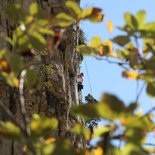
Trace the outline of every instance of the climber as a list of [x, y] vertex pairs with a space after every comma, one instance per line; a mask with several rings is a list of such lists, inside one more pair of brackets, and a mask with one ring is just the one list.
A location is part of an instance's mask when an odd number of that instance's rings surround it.
[[83, 81], [83, 77], [84, 75], [85, 74], [81, 73], [79, 74], [78, 74], [77, 78], [78, 88], [78, 92], [82, 90], [83, 88], [83, 83], [82, 85]]

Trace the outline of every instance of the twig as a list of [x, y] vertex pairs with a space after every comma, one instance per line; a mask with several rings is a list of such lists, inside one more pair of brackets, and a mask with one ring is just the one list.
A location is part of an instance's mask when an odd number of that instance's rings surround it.
[[[143, 91], [145, 85], [145, 81], [141, 87], [139, 92], [137, 92], [136, 99], [135, 99], [135, 103], [137, 103]], [[137, 84], [137, 87], [138, 87], [139, 83]], [[137, 81], [138, 82], [138, 81]], [[138, 88], [137, 89], [138, 89]], [[137, 91], [138, 91], [138, 90]]]
[[151, 113], [155, 110], [155, 107], [153, 107], [144, 115], [142, 116], [144, 117], [150, 114]]
[[24, 78], [27, 71], [28, 70], [23, 70], [21, 73], [20, 78], [19, 91], [20, 99], [20, 103], [21, 111], [23, 119], [26, 132], [29, 137], [31, 133], [31, 131], [30, 133], [29, 122], [29, 118], [27, 114], [25, 106], [24, 91]]
[[150, 143], [146, 143], [143, 145], [154, 146], [155, 148], [155, 144]]
[[22, 124], [19, 124], [10, 111], [4, 104], [1, 100], [0, 103], [0, 109], [2, 109], [2, 110], [8, 117], [12, 122], [20, 128], [23, 133], [25, 133], [25, 132], [24, 128], [20, 125]]
[[97, 59], [105, 61], [111, 64], [116, 64], [123, 68], [123, 69], [128, 70], [128, 68], [123, 65], [130, 65], [126, 62], [122, 62], [112, 61], [107, 58], [100, 58], [94, 57]]

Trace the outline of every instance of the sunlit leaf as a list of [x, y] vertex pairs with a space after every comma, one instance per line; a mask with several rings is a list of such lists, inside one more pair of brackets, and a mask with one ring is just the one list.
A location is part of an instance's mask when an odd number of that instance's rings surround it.
[[56, 119], [52, 118], [42, 118], [38, 117], [40, 118], [36, 118], [31, 121], [30, 126], [32, 132], [34, 136], [39, 136], [51, 134], [58, 126], [58, 121]]
[[44, 28], [40, 28], [39, 31], [40, 33], [54, 36], [54, 32], [55, 31], [51, 30]]
[[90, 136], [90, 132], [88, 128], [85, 126], [81, 124], [76, 124], [71, 130], [72, 132], [78, 135], [82, 136], [87, 140], [89, 140]]
[[139, 115], [131, 115], [127, 117], [125, 117], [120, 119], [121, 124], [127, 128], [128, 129], [132, 128], [132, 129], [136, 128], [137, 129], [141, 129], [143, 133], [143, 137], [147, 135], [145, 135], [147, 131], [148, 132], [151, 132], [153, 130], [154, 124], [150, 117], [148, 116], [141, 117], [141, 115], [139, 118]]
[[138, 23], [136, 19], [133, 15], [129, 13], [125, 13], [124, 17], [126, 24], [132, 28], [132, 29], [136, 29], [138, 25]]
[[120, 59], [124, 59], [125, 57], [125, 55], [123, 51], [119, 49], [116, 49], [117, 57]]
[[97, 49], [90, 47], [84, 44], [82, 45], [80, 45], [76, 47], [77, 52], [78, 52], [85, 56], [89, 56], [96, 55], [98, 51], [97, 50]]
[[78, 16], [81, 12], [81, 10], [79, 6], [76, 2], [71, 1], [67, 1], [66, 4], [67, 8], [69, 8], [74, 14]]
[[12, 86], [10, 87], [14, 87], [18, 88], [19, 86], [19, 81], [14, 73], [12, 72], [8, 74], [9, 73], [2, 72], [2, 75], [5, 79], [8, 85]]
[[46, 144], [47, 145], [56, 141], [56, 138], [52, 137], [47, 138], [45, 141], [44, 139], [44, 144]]
[[103, 151], [104, 152], [102, 148], [100, 147], [98, 147], [92, 150], [93, 155], [103, 155]]
[[75, 19], [71, 16], [70, 15], [63, 12], [61, 13], [59, 13], [56, 17], [56, 18], [58, 21], [58, 25], [62, 27], [67, 27], [71, 25], [75, 22]]
[[140, 76], [141, 75], [137, 72], [133, 71], [126, 70], [128, 71], [124, 71], [122, 74], [124, 78], [125, 77], [132, 80], [137, 80]]
[[19, 139], [22, 135], [20, 128], [15, 125], [11, 122], [0, 122], [0, 135], [7, 138]]
[[90, 8], [83, 10], [80, 14], [79, 13], [78, 20], [85, 19], [87, 19], [93, 22], [101, 22], [102, 21], [104, 16], [101, 9], [99, 8]]
[[42, 151], [43, 155], [49, 155], [53, 154], [55, 148], [55, 144], [50, 144], [43, 146]]
[[155, 22], [151, 22], [146, 24], [141, 28], [146, 31], [151, 31], [155, 32]]
[[114, 27], [112, 21], [108, 20], [106, 23], [108, 30], [110, 34], [113, 32]]
[[37, 3], [32, 3], [30, 6], [29, 10], [31, 15], [36, 15], [39, 11], [39, 7]]
[[137, 12], [136, 17], [137, 21], [139, 26], [143, 25], [146, 19], [146, 12], [143, 10], [141, 10]]
[[101, 38], [97, 36], [94, 36], [91, 40], [89, 44], [89, 46], [95, 48], [99, 48], [101, 46], [102, 42]]
[[11, 70], [10, 67], [8, 60], [7, 60], [3, 58], [4, 59], [0, 60], [0, 68], [3, 72], [10, 73]]
[[94, 130], [93, 137], [93, 138], [97, 138], [101, 137], [104, 133], [109, 132], [111, 129], [111, 127], [104, 126], [100, 126], [98, 127]]

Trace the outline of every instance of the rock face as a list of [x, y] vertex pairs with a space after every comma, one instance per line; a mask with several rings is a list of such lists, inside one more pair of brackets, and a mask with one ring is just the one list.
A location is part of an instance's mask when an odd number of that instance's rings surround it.
[[[59, 121], [59, 127], [58, 132], [56, 136], [65, 136], [65, 132], [69, 130], [73, 126], [77, 119], [71, 116], [69, 111], [72, 104], [79, 104], [79, 98], [77, 89], [76, 78], [79, 71], [79, 66], [81, 62], [81, 56], [74, 50], [78, 42], [78, 33], [79, 29], [76, 24], [66, 29], [65, 34], [64, 34], [66, 42], [64, 45], [59, 47], [56, 55], [51, 58], [45, 57], [41, 60], [42, 62], [42, 66], [46, 67], [50, 65], [51, 71], [42, 71], [41, 68], [38, 69], [42, 80], [42, 84], [39, 84], [35, 91], [29, 92], [25, 91], [25, 98], [26, 108], [28, 112], [29, 116], [30, 116], [34, 113], [51, 117], [56, 117]], [[14, 115], [17, 120], [22, 123], [21, 113], [20, 110], [19, 105], [18, 90], [9, 87], [5, 85], [3, 80], [1, 80], [0, 83], [5, 90], [5, 92], [0, 94], [0, 97], [6, 105]], [[48, 13], [56, 13], [63, 10], [65, 0], [35, 0], [43, 9], [48, 11]], [[21, 155], [21, 151], [17, 145], [14, 141], [8, 140], [0, 139], [0, 155]], [[0, 16], [0, 33], [4, 33], [10, 36], [12, 29], [12, 23], [2, 16]], [[27, 9], [33, 0], [13, 0], [16, 2], [20, 2], [24, 9]], [[4, 40], [0, 38], [0, 49], [7, 47], [11, 52], [11, 47]], [[0, 9], [3, 13], [4, 9], [4, 5], [10, 1], [1, 0], [0, 5]], [[1, 112], [0, 114], [1, 119], [5, 119]]]

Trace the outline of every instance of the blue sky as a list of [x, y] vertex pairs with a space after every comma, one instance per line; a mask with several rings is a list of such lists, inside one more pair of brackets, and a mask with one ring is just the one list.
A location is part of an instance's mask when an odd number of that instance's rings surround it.
[[[129, 12], [134, 14], [138, 11], [141, 10], [145, 10], [147, 13], [147, 21], [155, 21], [155, 1], [153, 0], [117, 0], [81, 0], [81, 6], [84, 8], [94, 6], [102, 8], [105, 16], [103, 22], [98, 24], [93, 24], [89, 22], [85, 22], [81, 23], [81, 27], [84, 31], [87, 39], [88, 41], [94, 36], [100, 36], [102, 39], [104, 41], [113, 37], [119, 34], [120, 34], [120, 32], [116, 27], [124, 24], [124, 14], [125, 12]], [[137, 85], [135, 81], [129, 80], [122, 78], [121, 71], [122, 73], [122, 69], [118, 66], [114, 64], [108, 64], [107, 62], [96, 60], [95, 58], [89, 57], [85, 57], [84, 60], [81, 65], [81, 69], [85, 74], [84, 81], [84, 85], [83, 96], [85, 96], [89, 93], [91, 93], [89, 87], [89, 85], [88, 76], [86, 72], [86, 67], [85, 62], [87, 65], [88, 70], [89, 74], [89, 77], [92, 89], [92, 93], [95, 98], [99, 99], [102, 93], [107, 92], [117, 95], [118, 97], [128, 104], [134, 101], [136, 97], [136, 89]], [[146, 94], [144, 88], [144, 90], [138, 102], [142, 105], [141, 106], [145, 113], [146, 112], [152, 107], [155, 105], [155, 100], [149, 98]], [[110, 35], [107, 30], [106, 23], [107, 20], [111, 20], [113, 23], [115, 27], [114, 32]]]

